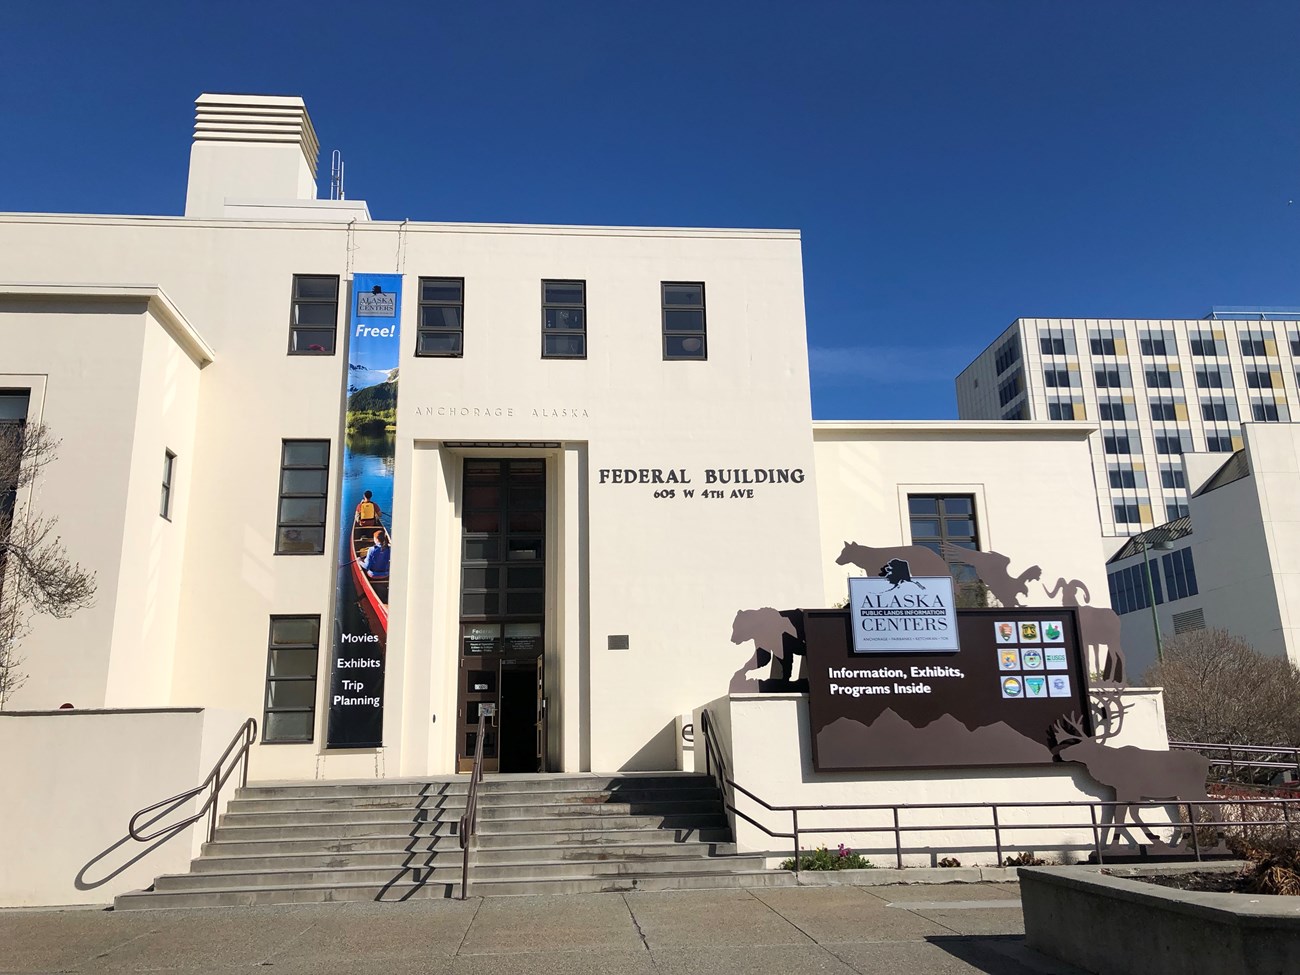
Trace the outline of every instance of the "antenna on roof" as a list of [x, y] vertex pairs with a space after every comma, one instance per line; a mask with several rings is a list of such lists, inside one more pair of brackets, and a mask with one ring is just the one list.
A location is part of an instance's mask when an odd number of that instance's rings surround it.
[[346, 200], [344, 186], [344, 164], [340, 150], [334, 149], [331, 156], [331, 171], [330, 200]]

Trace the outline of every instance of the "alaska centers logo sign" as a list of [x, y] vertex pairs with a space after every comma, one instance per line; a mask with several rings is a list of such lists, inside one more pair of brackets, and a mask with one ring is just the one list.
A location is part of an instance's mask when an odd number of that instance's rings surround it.
[[853, 631], [853, 649], [854, 653], [949, 652], [959, 650], [952, 576], [912, 577], [908, 560], [894, 557], [884, 564], [876, 577], [849, 577], [849, 601]]

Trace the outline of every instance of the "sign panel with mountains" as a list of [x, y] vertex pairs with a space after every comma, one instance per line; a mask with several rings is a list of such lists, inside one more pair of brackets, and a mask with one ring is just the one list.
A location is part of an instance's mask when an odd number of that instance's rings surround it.
[[814, 767], [819, 771], [1042, 764], [1052, 763], [1050, 728], [1063, 717], [1089, 714], [1087, 674], [1080, 652], [1075, 610], [1059, 607], [956, 611], [960, 651], [855, 653], [850, 610], [804, 610], [804, 620]]

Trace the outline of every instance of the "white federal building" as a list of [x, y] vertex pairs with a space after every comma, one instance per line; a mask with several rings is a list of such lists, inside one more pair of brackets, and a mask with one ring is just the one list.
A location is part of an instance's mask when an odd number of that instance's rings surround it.
[[[1257, 403], [1281, 412], [1294, 394], [1293, 326], [1275, 322], [1161, 323], [1157, 350], [1154, 323], [1022, 322], [962, 376], [962, 422], [815, 422], [811, 419], [800, 236], [789, 230], [494, 225], [372, 220], [364, 201], [317, 198], [318, 139], [300, 98], [205, 94], [199, 98], [182, 216], [0, 213], [0, 419], [46, 426], [62, 443], [58, 458], [16, 502], [54, 516], [71, 556], [98, 575], [95, 604], [65, 620], [38, 618], [21, 651], [26, 682], [0, 706], [0, 751], [17, 794], [41, 797], [5, 830], [16, 883], [64, 883], [47, 850], [27, 851], [49, 811], [94, 793], [111, 840], [134, 809], [201, 780], [240, 721], [257, 719], [251, 781], [449, 776], [466, 767], [483, 704], [499, 707], [490, 767], [505, 771], [582, 773], [680, 768], [682, 716], [724, 695], [754, 649], [730, 639], [739, 609], [832, 606], [846, 597], [845, 543], [1000, 551], [1028, 588], [1027, 605], [1061, 604], [1052, 583], [1082, 582], [1095, 606], [1106, 606], [1105, 532], [1151, 520], [1151, 506], [1184, 504], [1176, 450], [1161, 454], [1148, 433], [1239, 443], [1238, 418]], [[401, 345], [392, 364], [363, 360], [359, 338], [391, 329], [350, 321], [352, 285], [359, 275], [396, 275], [398, 299], [371, 303], [397, 315]], [[381, 525], [391, 541], [391, 570], [380, 585], [354, 577], [352, 553]], [[330, 708], [381, 709], [372, 737], [331, 745]], [[379, 523], [353, 539], [354, 510], [373, 487]], [[9, 903], [58, 903], [99, 894], [22, 890]], [[1095, 449], [1103, 498], [1124, 499], [1125, 521], [1097, 503], [1090, 472]], [[340, 647], [350, 613], [382, 637]], [[1090, 379], [1103, 362], [1123, 378], [1103, 397]], [[1190, 377], [1213, 367], [1220, 383], [1202, 391]], [[1240, 355], [1247, 335], [1260, 334], [1258, 355]], [[1153, 426], [1150, 408], [1167, 400], [1169, 415]], [[1128, 435], [1123, 455], [1096, 446]], [[1055, 422], [1064, 402], [1081, 422]], [[1089, 353], [1092, 332], [1105, 335], [1102, 353]], [[1068, 379], [1046, 391], [1043, 370]], [[1166, 377], [1148, 390], [1145, 368]], [[1014, 775], [1004, 792], [1025, 795]]]
[[964, 419], [1087, 420], [1098, 426], [1089, 442], [1102, 531], [1108, 536], [1125, 536], [1187, 515], [1189, 486], [1182, 455], [1200, 451], [1228, 455], [1243, 448], [1242, 422], [1288, 422], [1300, 402], [1300, 310], [1217, 309], [1204, 320], [1019, 319], [992, 342], [956, 379], [959, 416]]

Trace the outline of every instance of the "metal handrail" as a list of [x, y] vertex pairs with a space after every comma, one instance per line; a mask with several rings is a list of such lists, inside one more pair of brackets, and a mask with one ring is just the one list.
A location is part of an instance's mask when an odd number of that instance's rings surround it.
[[[1265, 745], [1206, 743], [1178, 741], [1169, 741], [1170, 749], [1198, 751], [1210, 760], [1211, 767], [1216, 767], [1225, 772], [1231, 781], [1242, 782], [1241, 775], [1252, 776], [1257, 769], [1266, 772], [1295, 772], [1300, 781], [1300, 748], [1287, 745]], [[1258, 787], [1263, 784], [1251, 781], [1242, 783]]]
[[[1093, 846], [1099, 863], [1104, 863], [1103, 838], [1113, 831], [1142, 827], [1140, 823], [1112, 822], [1102, 822], [1097, 811], [1124, 807], [1141, 809], [1173, 807], [1187, 812], [1187, 823], [1154, 824], [1160, 826], [1185, 825], [1190, 832], [1196, 861], [1203, 859], [1197, 829], [1229, 827], [1286, 826], [1289, 830], [1300, 825], [1300, 799], [1279, 798], [1148, 801], [1140, 803], [1099, 800], [1032, 801], [1008, 803], [904, 803], [797, 805], [773, 805], [731, 779], [708, 709], [701, 712], [701, 727], [704, 735], [706, 771], [720, 782], [725, 808], [772, 838], [792, 840], [794, 852], [794, 873], [801, 871], [800, 835], [812, 833], [893, 833], [896, 867], [903, 868], [903, 833], [992, 831], [999, 864], [1004, 850], [1002, 834], [1006, 831], [1087, 829], [1092, 832]], [[799, 813], [840, 811], [891, 813], [891, 825], [835, 826], [800, 826]], [[1006, 809], [1059, 808], [1088, 810], [1089, 822], [1009, 823], [999, 814]], [[904, 811], [986, 809], [992, 818], [989, 823], [949, 823], [901, 824], [901, 815]], [[1250, 806], [1268, 805], [1281, 807], [1281, 818], [1232, 821], [1196, 819], [1196, 812], [1205, 807]], [[726, 789], [744, 796], [770, 812], [791, 814], [792, 832], [775, 831], [739, 809], [726, 797]]]
[[471, 850], [471, 841], [476, 834], [478, 787], [481, 781], [484, 743], [486, 729], [487, 709], [481, 707], [479, 717], [474, 756], [466, 802], [466, 809], [459, 821], [458, 828], [459, 845], [462, 851], [462, 869], [460, 893], [460, 900], [466, 900], [469, 882], [469, 862]]
[[[201, 819], [206, 813], [209, 817], [207, 838], [210, 843], [215, 835], [220, 791], [236, 767], [241, 767], [240, 788], [247, 786], [249, 751], [256, 738], [257, 721], [250, 716], [240, 727], [208, 775], [199, 786], [141, 809], [132, 816], [128, 825], [128, 836], [139, 842], [148, 842], [181, 829]], [[182, 803], [196, 796], [209, 787], [211, 792], [198, 811], [188, 818], [146, 834], [141, 834], [140, 829], [151, 825]], [[141, 826], [137, 822], [144, 816], [157, 810], [162, 811]], [[231, 759], [229, 766], [224, 769], [227, 759]]]

